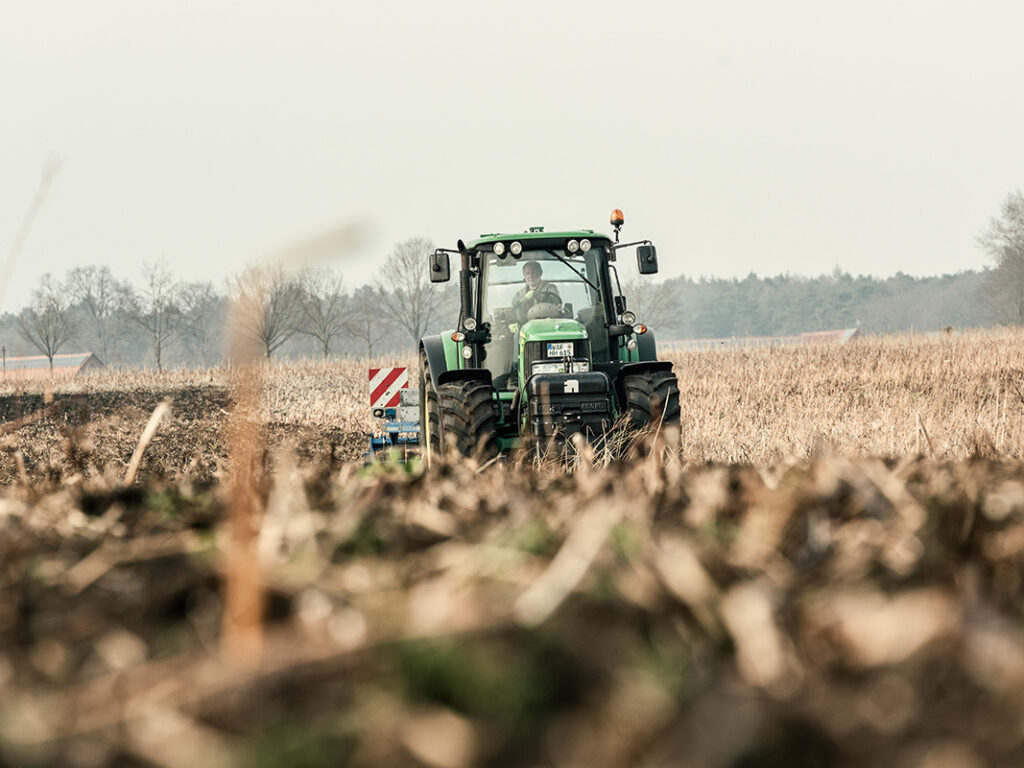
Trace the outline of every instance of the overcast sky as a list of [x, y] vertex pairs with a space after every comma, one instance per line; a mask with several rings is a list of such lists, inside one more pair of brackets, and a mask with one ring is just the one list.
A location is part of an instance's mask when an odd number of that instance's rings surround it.
[[664, 275], [820, 274], [836, 267], [857, 274], [938, 274], [983, 266], [974, 238], [1010, 191], [1024, 186], [1024, 2], [544, 2], [330, 2], [82, 0], [0, 0], [0, 259], [7, 260], [49, 161], [63, 161], [0, 299], [0, 311], [22, 304], [42, 273], [102, 262], [135, 280], [143, 262], [165, 255], [182, 278], [222, 280], [248, 262], [339, 226], [359, 226], [363, 240], [337, 261], [354, 284], [368, 280], [395, 241], [420, 234], [446, 246], [484, 232], [521, 230], [529, 226], [606, 228], [610, 209], [625, 209], [625, 236], [655, 240]]

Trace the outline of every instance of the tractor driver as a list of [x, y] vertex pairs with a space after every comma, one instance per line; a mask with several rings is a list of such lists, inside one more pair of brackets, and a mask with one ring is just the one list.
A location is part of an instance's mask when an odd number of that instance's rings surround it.
[[518, 320], [523, 323], [527, 320], [529, 309], [542, 304], [551, 304], [559, 309], [562, 303], [560, 295], [555, 285], [542, 279], [543, 268], [539, 261], [527, 261], [522, 266], [525, 285], [515, 294], [512, 301]]

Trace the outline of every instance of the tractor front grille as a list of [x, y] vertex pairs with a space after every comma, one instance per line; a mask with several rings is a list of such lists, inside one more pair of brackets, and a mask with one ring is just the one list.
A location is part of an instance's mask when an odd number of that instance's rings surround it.
[[[530, 377], [535, 362], [550, 360], [558, 360], [562, 358], [548, 358], [546, 352], [548, 341], [533, 341], [525, 343], [524, 358], [523, 362], [526, 378]], [[590, 360], [591, 356], [589, 339], [575, 339], [573, 346], [573, 358]]]

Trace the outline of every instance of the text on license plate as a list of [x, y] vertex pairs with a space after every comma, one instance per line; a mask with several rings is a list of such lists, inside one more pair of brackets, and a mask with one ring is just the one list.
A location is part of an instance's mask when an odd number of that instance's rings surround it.
[[547, 352], [546, 357], [551, 358], [561, 358], [568, 357], [573, 355], [573, 342], [560, 342], [558, 343], [547, 343]]

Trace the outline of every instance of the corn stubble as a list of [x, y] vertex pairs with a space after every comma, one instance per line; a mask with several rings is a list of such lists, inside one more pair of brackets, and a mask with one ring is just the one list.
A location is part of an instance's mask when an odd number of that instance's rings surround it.
[[[568, 465], [521, 456], [489, 467], [448, 463], [427, 475], [387, 464], [364, 471], [358, 457], [366, 437], [365, 361], [265, 366], [236, 380], [239, 370], [110, 375], [56, 386], [52, 399], [6, 385], [0, 432], [0, 765], [304, 765], [883, 766], [918, 768], [1024, 765], [1024, 439], [1024, 333], [1001, 331], [934, 338], [869, 339], [844, 347], [709, 351], [676, 355], [683, 402], [682, 432], [662, 431], [648, 445], [580, 451]], [[239, 631], [224, 615], [233, 590], [259, 606]], [[171, 407], [144, 447], [139, 439], [160, 402]], [[245, 556], [234, 571], [223, 557], [242, 542]]]

